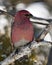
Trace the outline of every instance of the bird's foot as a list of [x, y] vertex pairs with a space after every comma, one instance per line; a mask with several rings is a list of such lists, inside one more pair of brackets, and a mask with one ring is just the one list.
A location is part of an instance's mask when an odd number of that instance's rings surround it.
[[21, 48], [17, 48], [15, 51], [15, 54], [19, 54], [17, 53], [19, 52]]

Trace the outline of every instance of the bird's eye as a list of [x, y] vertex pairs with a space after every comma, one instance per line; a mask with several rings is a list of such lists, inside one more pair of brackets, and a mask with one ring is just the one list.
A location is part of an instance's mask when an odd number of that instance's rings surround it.
[[31, 14], [25, 14], [25, 16], [31, 17], [33, 15]]
[[29, 16], [29, 14], [25, 14], [25, 16]]

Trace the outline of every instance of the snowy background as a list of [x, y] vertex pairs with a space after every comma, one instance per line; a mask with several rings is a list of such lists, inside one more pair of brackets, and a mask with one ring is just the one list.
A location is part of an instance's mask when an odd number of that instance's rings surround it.
[[[15, 13], [21, 10], [27, 10], [34, 16], [47, 19], [52, 19], [52, 0], [30, 0], [32, 1], [28, 0], [24, 1], [26, 0], [17, 0], [19, 1], [15, 0], [16, 1], [12, 0], [0, 0], [0, 10], [7, 11], [5, 12], [9, 12], [14, 15], [15, 15]], [[11, 52], [12, 51], [11, 46], [10, 42], [11, 44], [11, 38], [10, 40], [11, 36], [11, 23], [14, 21], [12, 20], [13, 18], [8, 15], [4, 14], [1, 14], [0, 12], [0, 61], [7, 57]], [[36, 24], [33, 25], [36, 26], [35, 32], [36, 30], [35, 36], [39, 35], [37, 34], [41, 32], [39, 31], [43, 31], [41, 30], [43, 29], [47, 26], [39, 25], [41, 24], [37, 25], [39, 24], [34, 25]], [[49, 33], [45, 36], [44, 40], [48, 41], [52, 41], [52, 37], [50, 33]], [[43, 57], [43, 61], [44, 60], [46, 59], [42, 56], [42, 58], [39, 57], [38, 58], [42, 59]], [[45, 21], [38, 21], [41, 22], [47, 22]], [[32, 20], [33, 20], [33, 19], [32, 18]], [[32, 65], [32, 64], [31, 63], [31, 65]]]

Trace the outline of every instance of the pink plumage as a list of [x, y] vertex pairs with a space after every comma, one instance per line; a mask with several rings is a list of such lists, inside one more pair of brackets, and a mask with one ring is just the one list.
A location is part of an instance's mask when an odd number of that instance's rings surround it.
[[29, 12], [25, 10], [20, 10], [22, 11], [17, 12], [15, 16], [14, 21], [12, 25], [11, 37], [12, 43], [14, 46], [15, 47], [17, 47], [25, 45], [33, 40], [34, 34], [33, 26], [29, 19], [30, 19], [30, 15], [29, 17], [30, 13]]

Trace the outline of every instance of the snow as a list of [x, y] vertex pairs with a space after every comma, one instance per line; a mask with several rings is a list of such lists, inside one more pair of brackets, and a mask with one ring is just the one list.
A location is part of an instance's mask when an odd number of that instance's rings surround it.
[[17, 11], [25, 9], [26, 7], [27, 6], [23, 3], [20, 3], [16, 5], [16, 10], [19, 10]]
[[41, 2], [37, 2], [39, 3], [33, 3], [29, 5], [26, 9], [27, 10], [32, 14], [33, 14], [33, 16], [44, 18], [49, 18], [50, 16], [50, 14], [48, 10], [48, 7], [45, 3]]
[[[33, 16], [40, 17], [40, 18], [45, 18], [46, 19], [52, 18], [52, 14], [50, 15], [50, 12], [49, 13], [48, 6], [44, 3], [43, 2], [33, 3], [29, 5], [25, 10], [29, 11]], [[50, 33], [47, 34], [47, 35], [45, 36], [44, 40], [46, 40], [46, 41], [52, 41], [51, 39]], [[42, 28], [46, 27], [42, 25], [36, 24], [37, 27], [41, 29]], [[40, 22], [44, 22], [44, 21], [40, 21]], [[39, 21], [38, 21], [39, 22]]]
[[2, 34], [6, 34], [5, 33], [4, 27], [8, 25], [8, 21], [5, 17], [5, 15], [0, 15], [0, 31]]

